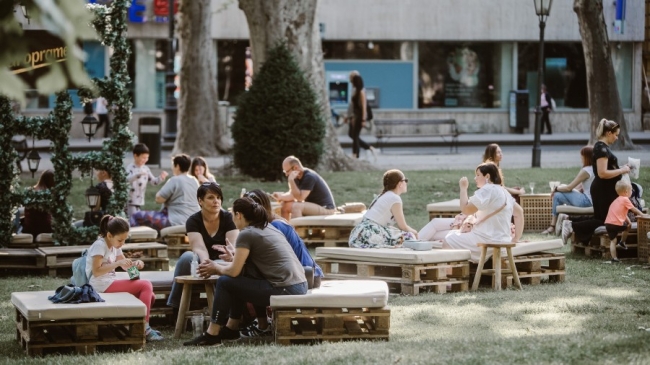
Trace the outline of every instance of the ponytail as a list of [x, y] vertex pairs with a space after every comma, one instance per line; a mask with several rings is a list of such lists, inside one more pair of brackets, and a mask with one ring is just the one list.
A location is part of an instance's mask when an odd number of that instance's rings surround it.
[[603, 118], [599, 123], [596, 130], [596, 134], [598, 138], [599, 138], [604, 136], [606, 132], [614, 132], [618, 129], [620, 128], [619, 124], [613, 121]]
[[99, 235], [105, 238], [109, 232], [113, 236], [129, 232], [130, 228], [129, 222], [125, 219], [121, 217], [116, 217], [109, 215], [104, 215], [100, 222], [99, 229]]
[[244, 197], [236, 200], [233, 204], [233, 212], [242, 214], [251, 227], [252, 226], [260, 229], [264, 229], [268, 225], [269, 221], [269, 216], [266, 210], [261, 204], [259, 204], [252, 199], [248, 197]]

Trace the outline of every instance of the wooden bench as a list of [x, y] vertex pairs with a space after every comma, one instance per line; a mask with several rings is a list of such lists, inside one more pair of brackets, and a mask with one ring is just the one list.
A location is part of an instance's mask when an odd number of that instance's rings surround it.
[[356, 280], [357, 281], [324, 281], [318, 289], [310, 289], [306, 295], [291, 295], [271, 296], [270, 305], [273, 311], [272, 331], [274, 335], [275, 343], [283, 345], [329, 341], [354, 340], [388, 340], [390, 327], [390, 309], [387, 305], [388, 297], [388, 287], [385, 282]]
[[139, 299], [128, 293], [100, 293], [105, 302], [71, 304], [61, 303], [55, 304], [49, 301], [47, 297], [53, 295], [55, 291], [36, 291], [34, 292], [15, 292], [11, 294], [11, 302], [15, 308], [15, 317], [16, 339], [26, 353], [31, 356], [40, 355], [50, 352], [72, 351], [81, 354], [94, 354], [97, 348], [111, 350], [119, 347], [129, 350], [141, 350], [145, 344], [145, 325], [146, 307]]
[[638, 253], [637, 253], [639, 261], [646, 263], [650, 261], [650, 252], [649, 248], [650, 244], [650, 218], [641, 217], [637, 217], [637, 247]]
[[46, 258], [44, 253], [34, 248], [7, 248], [9, 249], [2, 248], [0, 251], [0, 269], [10, 269], [9, 274], [16, 275], [15, 269], [23, 270], [32, 270], [37, 271], [40, 273], [46, 271]]
[[[588, 257], [601, 258], [607, 260], [611, 259], [610, 246], [610, 240], [606, 230], [605, 226], [599, 226], [594, 232], [589, 242], [586, 244], [577, 241], [575, 237], [575, 233], [572, 233], [571, 242], [571, 251], [575, 254], [582, 254]], [[627, 251], [617, 246], [617, 254], [618, 258], [635, 258], [639, 257], [637, 237], [638, 237], [638, 222], [633, 222], [626, 241]], [[622, 232], [617, 235], [619, 241], [622, 235]]]
[[299, 236], [306, 244], [323, 245], [327, 247], [335, 247], [337, 246], [348, 247], [349, 236], [353, 228], [360, 223], [363, 217], [363, 213], [346, 213], [344, 214], [339, 214], [316, 216], [305, 216], [291, 219], [290, 223], [296, 230]]
[[[388, 120], [376, 120], [373, 122], [375, 127], [375, 136], [377, 139], [377, 147], [381, 148], [383, 141], [393, 137], [415, 138], [428, 137], [442, 137], [443, 141], [447, 142], [447, 137], [450, 137], [450, 153], [453, 151], [458, 152], [458, 136], [461, 134], [458, 129], [457, 124], [455, 119], [432, 119], [410, 120], [401, 120], [392, 119]], [[397, 133], [393, 130], [395, 126], [405, 127], [407, 133]], [[439, 131], [433, 132], [434, 128]]]
[[186, 235], [186, 229], [185, 225], [180, 225], [176, 226], [172, 226], [164, 228], [160, 231], [161, 240], [167, 244], [170, 256], [176, 258], [180, 257], [185, 251], [190, 251], [191, 249], [188, 238]]
[[460, 199], [452, 199], [452, 200], [441, 202], [436, 202], [427, 204], [427, 209], [429, 216], [429, 220], [436, 218], [455, 218], [455, 216], [461, 213], [460, 204]]
[[470, 273], [469, 268], [470, 250], [447, 250], [437, 249], [425, 251], [415, 251], [405, 248], [390, 249], [386, 248], [375, 249], [319, 247], [316, 250], [316, 261], [323, 270], [326, 279], [361, 280], [371, 279], [385, 281], [393, 292], [410, 295], [418, 295], [420, 291], [431, 291], [437, 293], [446, 293], [448, 289], [455, 292], [468, 291]]

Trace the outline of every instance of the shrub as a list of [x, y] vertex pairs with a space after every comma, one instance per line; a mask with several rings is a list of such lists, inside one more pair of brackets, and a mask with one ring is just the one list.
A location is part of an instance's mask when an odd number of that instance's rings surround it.
[[323, 141], [325, 134], [325, 122], [316, 95], [304, 74], [284, 43], [280, 43], [270, 50], [266, 61], [254, 78], [252, 87], [240, 97], [239, 104], [232, 127], [232, 134], [234, 141], [234, 164], [243, 173], [252, 177], [268, 180], [278, 180], [284, 177], [281, 167], [282, 162], [288, 155], [296, 155], [305, 166], [317, 166], [323, 151]]

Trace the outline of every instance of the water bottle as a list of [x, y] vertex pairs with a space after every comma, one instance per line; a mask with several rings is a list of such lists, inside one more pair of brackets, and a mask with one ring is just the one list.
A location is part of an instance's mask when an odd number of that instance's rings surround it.
[[191, 273], [192, 277], [198, 278], [199, 276], [198, 272], [197, 272], [199, 264], [198, 261], [198, 256], [195, 252], [193, 255], [193, 257], [191, 263]]

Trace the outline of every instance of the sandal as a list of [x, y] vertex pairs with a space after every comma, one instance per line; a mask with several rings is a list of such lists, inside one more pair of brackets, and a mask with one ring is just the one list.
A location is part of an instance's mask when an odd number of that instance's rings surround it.
[[555, 232], [555, 228], [554, 226], [550, 226], [545, 230], [540, 233], [543, 234], [551, 234]]

